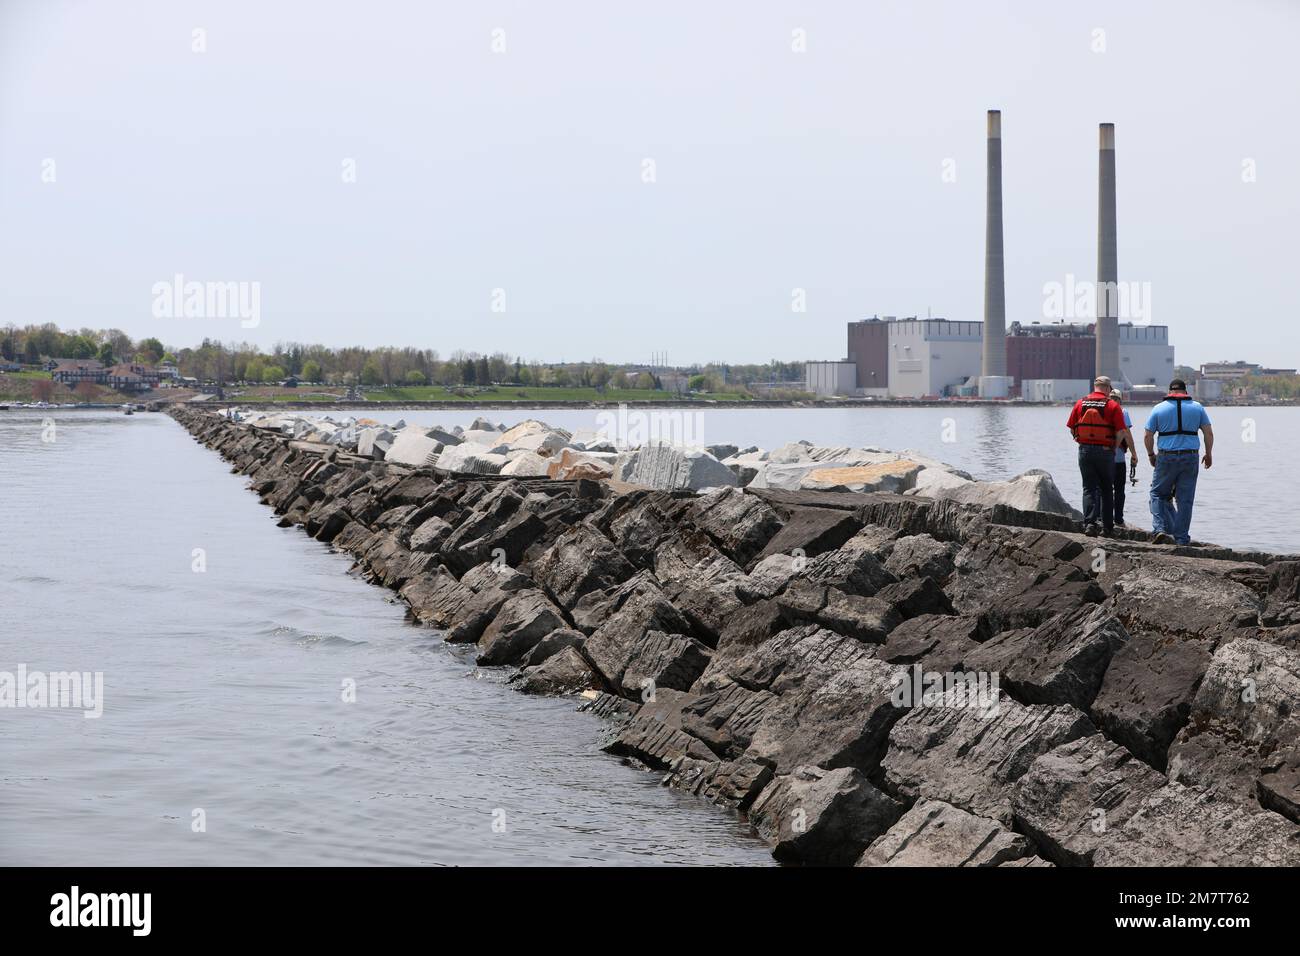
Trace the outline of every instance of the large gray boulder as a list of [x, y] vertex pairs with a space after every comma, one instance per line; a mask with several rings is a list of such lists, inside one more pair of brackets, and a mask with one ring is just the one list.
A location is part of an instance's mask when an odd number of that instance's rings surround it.
[[539, 665], [528, 667], [521, 673], [517, 686], [524, 693], [557, 696], [571, 694], [595, 688], [598, 684], [597, 678], [587, 662], [574, 647], [565, 647]]
[[[1190, 718], [1169, 750], [1169, 775], [1172, 780], [1214, 793], [1220, 798], [1252, 803], [1259, 795], [1259, 778], [1289, 761], [1293, 767], [1300, 738], [1300, 650], [1251, 639], [1239, 639], [1220, 647], [1214, 654], [1192, 704]], [[1268, 801], [1278, 810], [1294, 817], [1297, 795], [1293, 789], [1275, 790]]]
[[730, 487], [715, 490], [701, 497], [690, 510], [692, 523], [710, 536], [731, 559], [742, 566], [758, 553], [781, 527], [782, 521], [775, 511], [763, 501], [736, 488]]
[[383, 428], [367, 427], [357, 432], [356, 451], [361, 456], [378, 460], [383, 460], [396, 437], [393, 432]]
[[411, 426], [403, 429], [397, 433], [384, 456], [384, 461], [418, 467], [426, 467], [436, 462], [443, 447], [442, 443], [429, 437], [422, 428]]
[[979, 706], [916, 706], [893, 725], [882, 766], [890, 789], [910, 799], [932, 799], [947, 802], [1010, 827], [1013, 819], [1011, 799], [1013, 785], [1025, 774], [1038, 756], [1064, 743], [1097, 732], [1084, 714], [1072, 706], [1023, 705], [1003, 698], [994, 712]]
[[859, 770], [849, 767], [827, 770], [811, 766], [801, 766], [769, 784], [750, 807], [749, 817], [759, 835], [772, 847], [774, 856], [781, 862], [828, 865], [846, 865], [856, 860], [868, 844], [892, 825], [902, 813], [901, 804], [875, 788]]
[[1150, 766], [1162, 771], [1166, 768], [1168, 750], [1175, 736], [1187, 721], [1193, 699], [1210, 662], [1213, 646], [1210, 641], [1138, 631], [1112, 658], [1090, 711], [1093, 721], [1108, 737], [1121, 743]]
[[550, 602], [541, 591], [527, 590], [515, 593], [502, 606], [479, 640], [477, 662], [481, 666], [516, 664], [539, 642], [549, 634], [565, 625], [562, 612]]
[[635, 573], [635, 569], [612, 543], [595, 529], [585, 524], [578, 524], [562, 534], [555, 542], [534, 564], [532, 572], [534, 578], [565, 608], [572, 609], [581, 597], [592, 591], [603, 590], [625, 581]]
[[634, 451], [624, 452], [618, 455], [614, 467], [614, 477], [624, 482], [644, 487], [664, 490], [685, 489], [696, 491], [714, 487], [734, 486], [739, 483], [736, 475], [716, 458], [703, 449], [687, 448], [654, 441]]
[[1145, 866], [1174, 867], [1195, 866], [1300, 867], [1300, 827], [1276, 813], [1213, 798], [1209, 795], [1173, 782], [1149, 795], [1137, 809], [1094, 854], [1095, 866]]
[[444, 449], [438, 457], [436, 467], [440, 472], [453, 473], [488, 474], [499, 474], [509, 461], [504, 455], [493, 453], [491, 446], [476, 444], [466, 439], [462, 444]]
[[1070, 704], [1086, 712], [1092, 705], [1113, 655], [1129, 641], [1129, 634], [1109, 610], [1101, 606], [1086, 605], [1055, 616], [1036, 629], [1003, 632], [966, 655], [965, 662], [970, 669], [1000, 674], [1002, 686], [1014, 697], [1025, 704]]
[[1199, 559], [1176, 556], [1144, 556], [1140, 564], [1117, 579], [1114, 584], [1116, 612], [1131, 630], [1150, 630], [1156, 633], [1194, 637], [1221, 638], [1257, 624], [1265, 602], [1254, 590], [1229, 576], [1232, 571], [1257, 571], [1254, 567], [1218, 562], [1211, 564]]
[[1064, 743], [1037, 758], [1017, 785], [1013, 801], [1014, 814], [1018, 829], [1032, 837], [1045, 855], [1060, 866], [1091, 866], [1096, 850], [1118, 837], [1122, 827], [1148, 797], [1167, 783], [1164, 775], [1146, 765], [1122, 747], [1097, 734]]
[[1024, 511], [1040, 511], [1062, 515], [1081, 520], [1083, 516], [1065, 500], [1049, 473], [1035, 469], [1005, 481], [956, 482], [948, 475], [930, 473], [935, 469], [925, 469], [917, 479], [917, 494], [936, 499], [949, 499], [986, 508], [1003, 505]]
[[1011, 832], [995, 822], [941, 801], [920, 800], [891, 829], [875, 840], [857, 861], [857, 866], [922, 867], [944, 866], [965, 867], [990, 867], [1027, 857], [1031, 852], [1029, 841], [1022, 835]]

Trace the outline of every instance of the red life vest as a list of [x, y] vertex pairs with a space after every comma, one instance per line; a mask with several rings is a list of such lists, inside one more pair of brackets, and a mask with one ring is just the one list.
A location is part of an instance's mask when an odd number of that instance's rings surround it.
[[1115, 447], [1116, 429], [1105, 417], [1105, 412], [1113, 400], [1109, 398], [1097, 399], [1085, 398], [1080, 403], [1081, 413], [1075, 428], [1076, 441], [1081, 444]]

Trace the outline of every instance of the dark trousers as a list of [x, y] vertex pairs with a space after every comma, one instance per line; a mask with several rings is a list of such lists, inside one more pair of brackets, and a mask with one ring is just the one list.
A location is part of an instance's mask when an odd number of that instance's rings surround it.
[[1114, 450], [1109, 446], [1078, 444], [1078, 459], [1083, 488], [1084, 525], [1101, 525], [1108, 531], [1113, 528], [1113, 490], [1115, 473]]
[[1121, 461], [1114, 464], [1113, 487], [1113, 511], [1115, 524], [1122, 524], [1124, 520], [1125, 493], [1128, 477], [1126, 461]]

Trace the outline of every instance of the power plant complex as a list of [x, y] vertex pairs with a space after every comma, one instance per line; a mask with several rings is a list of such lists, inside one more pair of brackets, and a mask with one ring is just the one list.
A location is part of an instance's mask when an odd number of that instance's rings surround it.
[[1174, 353], [1167, 327], [1121, 320], [1124, 309], [1117, 262], [1115, 125], [1099, 125], [1097, 280], [1093, 292], [1095, 322], [1006, 323], [1002, 206], [1002, 130], [1000, 110], [989, 110], [987, 117], [987, 164], [984, 305], [983, 321], [952, 321], [942, 318], [880, 316], [848, 323], [846, 358], [837, 362], [807, 362], [804, 387], [813, 394], [886, 398], [922, 398], [958, 396], [1046, 401], [1072, 400], [1087, 392], [1094, 375], [1107, 374], [1118, 388], [1141, 391], [1164, 387], [1174, 373]]

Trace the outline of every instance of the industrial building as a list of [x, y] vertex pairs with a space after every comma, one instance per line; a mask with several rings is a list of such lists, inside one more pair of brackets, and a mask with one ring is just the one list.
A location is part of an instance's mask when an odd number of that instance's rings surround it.
[[849, 323], [845, 360], [807, 363], [805, 387], [817, 395], [913, 398], [950, 396], [1021, 397], [1030, 400], [1062, 400], [1099, 374], [1107, 374], [1118, 388], [1141, 391], [1165, 386], [1174, 373], [1174, 355], [1166, 326], [1121, 322], [1117, 248], [1115, 127], [1108, 123], [1099, 125], [1096, 320], [1090, 323], [1006, 323], [1002, 207], [1002, 126], [1000, 110], [987, 112], [984, 321], [880, 317]]
[[[985, 347], [982, 322], [928, 318], [883, 316], [847, 323], [847, 358], [839, 361], [806, 363], [805, 389], [820, 396], [842, 396], [908, 398], [986, 395], [980, 391]], [[1009, 396], [1042, 401], [1059, 401], [1076, 389], [1075, 382], [1092, 382], [1096, 345], [1094, 323], [1012, 323], [1003, 336]], [[1113, 378], [1118, 388], [1129, 389], [1145, 386], [1165, 387], [1174, 374], [1174, 348], [1169, 344], [1167, 326], [1117, 324], [1120, 375]], [[1024, 387], [1035, 382], [1032, 396]]]

